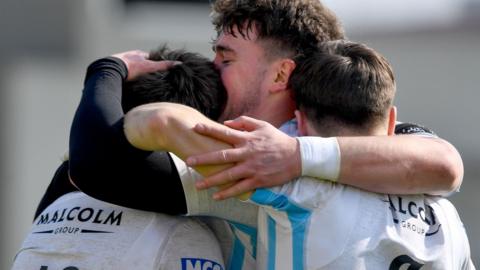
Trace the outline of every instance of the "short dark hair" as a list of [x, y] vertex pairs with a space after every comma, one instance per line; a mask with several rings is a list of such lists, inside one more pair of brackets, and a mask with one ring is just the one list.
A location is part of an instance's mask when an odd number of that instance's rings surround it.
[[125, 112], [137, 106], [148, 103], [155, 102], [171, 102], [187, 105], [196, 109], [208, 117], [215, 120], [218, 118], [226, 101], [226, 93], [219, 74], [210, 60], [196, 53], [188, 52], [184, 50], [170, 50], [165, 45], [149, 53], [149, 59], [157, 61], [166, 60], [181, 61], [183, 64], [176, 65], [163, 72], [154, 72], [140, 77], [134, 81], [125, 83], [123, 87], [123, 92], [122, 105]]
[[344, 41], [333, 41], [321, 43], [318, 47], [318, 51], [299, 60], [298, 64], [291, 77], [289, 84], [294, 93], [296, 103], [298, 108], [305, 113], [308, 119], [314, 126], [316, 130], [320, 130], [324, 133], [324, 128], [340, 125], [345, 125], [349, 128], [356, 128], [357, 132], [364, 134], [381, 121], [385, 120], [389, 109], [392, 105], [396, 88], [393, 71], [387, 60], [374, 50], [363, 44], [342, 40]]
[[212, 7], [212, 21], [216, 29], [217, 33], [226, 32], [230, 34], [234, 34], [233, 30], [236, 25], [240, 34], [245, 38], [248, 34], [248, 30], [255, 26], [258, 33], [259, 40], [272, 41], [269, 45], [269, 53], [283, 54], [287, 53], [294, 56], [301, 54], [319, 42], [340, 39], [344, 39], [344, 32], [335, 14], [326, 7], [318, 0], [216, 0]]

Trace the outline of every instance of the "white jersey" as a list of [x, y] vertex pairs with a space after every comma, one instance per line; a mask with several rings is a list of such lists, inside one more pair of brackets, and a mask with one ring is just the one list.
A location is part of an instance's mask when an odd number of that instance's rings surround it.
[[[187, 203], [188, 215], [197, 216], [197, 215], [212, 216], [227, 220], [229, 225], [217, 220], [213, 223], [217, 225], [217, 229], [211, 226], [217, 235], [222, 234], [218, 238], [223, 240], [221, 244], [223, 252], [227, 255], [223, 258], [227, 264], [227, 269], [254, 269], [257, 246], [256, 236], [257, 234], [257, 221], [256, 217], [258, 209], [257, 207], [251, 207], [242, 202], [232, 199], [219, 202], [212, 199], [213, 190], [198, 191], [195, 187], [194, 183], [203, 177], [191, 168], [187, 167], [184, 162], [174, 155], [171, 154], [181, 178]], [[297, 125], [295, 119], [285, 123], [280, 129], [291, 136], [297, 136]], [[257, 269], [267, 269], [264, 265], [266, 253], [264, 246], [258, 254], [260, 267]], [[261, 230], [258, 234], [260, 245], [265, 245], [265, 240], [268, 236], [266, 230]], [[283, 263], [287, 257], [278, 256], [282, 258], [279, 263], [289, 269], [288, 264]], [[259, 218], [261, 228], [265, 228], [265, 217]], [[279, 242], [282, 245], [293, 241]], [[425, 136], [432, 136], [431, 134], [425, 132]], [[266, 212], [261, 211], [261, 217]], [[320, 257], [323, 255], [319, 254], [316, 256]], [[296, 254], [295, 258], [300, 258]]]
[[453, 205], [444, 198], [420, 195], [408, 196], [399, 196], [373, 193], [342, 185], [304, 177], [281, 186], [267, 189], [257, 189], [249, 199], [260, 206], [258, 223], [257, 269], [279, 270], [334, 269], [439, 269], [474, 269], [470, 259], [469, 243], [462, 223]]
[[251, 270], [255, 269], [255, 263], [257, 231], [257, 222], [258, 206], [235, 199], [229, 199], [221, 201], [212, 200], [212, 196], [215, 191], [214, 189], [202, 190], [195, 189], [195, 182], [204, 178], [191, 167], [189, 167], [179, 158], [173, 154], [170, 154], [174, 162], [180, 177], [184, 191], [187, 204], [187, 216], [206, 216], [211, 218], [204, 220], [214, 232], [220, 242], [226, 265], [226, 269], [233, 270]]
[[42, 270], [55, 270], [59, 269], [78, 270], [123, 270], [141, 269], [146, 270], [163, 270], [180, 269], [184, 270], [205, 269], [225, 270], [222, 254], [217, 239], [211, 230], [202, 222], [196, 219], [183, 217], [176, 217], [150, 212], [135, 210], [103, 202], [90, 197], [80, 192], [73, 192], [62, 196], [43, 211], [35, 221], [31, 230], [22, 245], [14, 261], [13, 270], [23, 270], [27, 269]]

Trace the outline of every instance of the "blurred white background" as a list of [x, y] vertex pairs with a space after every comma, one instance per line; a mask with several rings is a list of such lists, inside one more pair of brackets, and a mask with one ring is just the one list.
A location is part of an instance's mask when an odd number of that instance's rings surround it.
[[[211, 56], [210, 41], [215, 36], [210, 22], [208, 1], [143, 2], [130, 0], [92, 0], [72, 1], [50, 0], [1, 0], [0, 5], [0, 82], [1, 164], [0, 269], [8, 269], [17, 250], [30, 226], [35, 208], [68, 146], [69, 127], [81, 93], [85, 67], [95, 59], [117, 52], [133, 49], [149, 50], [166, 41], [173, 48], [185, 48]], [[480, 96], [476, 79], [480, 76], [480, 1], [474, 0], [405, 0], [396, 2], [377, 0], [325, 0], [326, 5], [334, 10], [344, 23], [349, 38], [367, 44], [384, 54], [392, 64], [397, 75], [398, 91], [396, 102], [400, 120], [420, 123], [429, 127], [456, 146], [463, 156], [465, 167], [465, 176], [461, 192], [451, 198], [457, 207], [468, 232], [474, 261], [478, 268], [480, 259], [480, 215], [477, 193], [480, 189], [480, 143], [475, 140], [480, 131], [477, 123], [480, 113], [477, 100]]]

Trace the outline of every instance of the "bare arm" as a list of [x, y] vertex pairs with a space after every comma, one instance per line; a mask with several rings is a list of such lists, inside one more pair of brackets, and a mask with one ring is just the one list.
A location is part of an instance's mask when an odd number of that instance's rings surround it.
[[463, 176], [463, 166], [461, 157], [454, 147], [446, 141], [436, 138], [428, 138], [410, 135], [401, 135], [397, 136], [351, 137], [338, 137], [341, 155], [341, 166], [338, 182], [381, 193], [408, 194], [417, 194], [424, 193], [434, 195], [444, 195], [455, 190], [460, 186]]
[[[191, 155], [203, 153], [207, 151], [213, 151], [232, 148], [232, 146], [224, 142], [198, 134], [192, 130], [196, 124], [206, 124], [214, 126], [219, 126], [221, 125], [209, 119], [196, 110], [190, 107], [178, 104], [162, 102], [143, 105], [135, 108], [126, 114], [124, 122], [124, 132], [128, 141], [134, 146], [140, 149], [149, 151], [160, 150], [168, 151], [176, 154], [179, 158], [184, 159]], [[207, 176], [233, 166], [233, 164], [223, 164], [216, 166], [198, 166], [194, 168], [202, 175]]]
[[[201, 135], [192, 130], [198, 124], [204, 124], [218, 127], [222, 125], [212, 121], [196, 110], [190, 107], [178, 104], [162, 102], [143, 105], [135, 108], [126, 114], [124, 121], [124, 132], [128, 141], [134, 146], [140, 149], [150, 151], [162, 150], [174, 153], [180, 158], [184, 160], [191, 155], [199, 154], [211, 151], [220, 151], [232, 148], [231, 145], [216, 139]], [[219, 165], [212, 165], [196, 166], [194, 167], [202, 176], [209, 176], [227, 169], [233, 166], [233, 163], [224, 163]], [[242, 199], [247, 199], [249, 195], [240, 193], [235, 195]], [[230, 183], [225, 186], [220, 184], [220, 188], [230, 187]]]
[[[341, 162], [339, 178], [335, 179], [339, 182], [375, 192], [403, 194], [413, 194], [426, 193], [434, 195], [442, 195], [454, 191], [461, 183], [463, 175], [463, 164], [460, 156], [454, 147], [444, 140], [417, 136], [373, 136], [371, 137], [338, 137], [341, 155]], [[267, 123], [246, 117], [241, 118], [225, 123], [231, 127], [243, 130], [248, 127], [250, 132], [237, 132], [227, 131], [224, 127], [202, 125], [197, 127], [197, 131], [233, 144], [236, 148], [222, 153], [226, 158], [220, 158], [219, 152], [213, 152], [189, 158], [187, 163], [191, 165], [206, 164], [220, 164], [224, 162], [233, 162], [237, 165], [223, 172], [205, 178], [199, 187], [206, 188], [234, 180], [246, 179], [217, 194], [222, 198], [227, 198], [241, 192], [267, 186], [279, 185], [301, 175], [301, 162], [298, 141], [285, 139], [285, 135]], [[308, 175], [313, 177], [317, 175]]]

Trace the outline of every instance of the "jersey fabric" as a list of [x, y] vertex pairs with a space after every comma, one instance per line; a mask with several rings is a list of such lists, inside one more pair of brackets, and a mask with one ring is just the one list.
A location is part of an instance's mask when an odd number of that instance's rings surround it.
[[445, 198], [421, 195], [409, 196], [398, 196], [373, 193], [340, 184], [303, 177], [278, 187], [256, 190], [249, 199], [260, 206], [258, 222], [257, 269], [279, 270], [284, 269], [294, 270], [319, 269], [446, 269], [474, 269], [470, 259], [469, 243], [462, 223], [453, 205]]
[[[251, 195], [250, 201], [260, 206], [258, 215], [257, 260], [257, 269], [290, 269], [296, 270], [317, 269], [423, 269], [475, 269], [470, 259], [470, 249], [464, 227], [454, 207], [448, 200], [438, 197], [421, 195], [413, 196], [397, 196], [373, 193], [336, 183], [303, 177], [280, 186], [257, 190]], [[406, 134], [429, 137], [437, 137], [432, 131], [414, 124], [397, 122], [396, 135]], [[297, 136], [296, 123], [292, 120], [282, 125], [280, 129], [291, 136]]]
[[167, 152], [163, 151], [150, 152], [141, 150], [132, 146], [125, 137], [123, 126], [124, 111], [122, 105], [122, 85], [127, 76], [127, 70], [125, 65], [120, 59], [113, 57], [96, 60], [88, 67], [81, 99], [71, 126], [69, 152], [69, 173], [76, 186], [85, 193], [100, 200], [131, 208], [175, 215], [186, 214], [186, 209], [182, 186], [173, 162]]
[[[198, 191], [195, 187], [195, 182], [203, 178], [196, 171], [189, 167], [181, 160], [173, 154], [170, 154], [180, 177], [186, 201], [187, 209], [187, 215], [194, 216], [200, 215], [217, 217], [228, 221], [228, 225], [223, 224], [223, 231], [215, 230], [216, 234], [230, 235], [224, 239], [231, 238], [227, 245], [222, 245], [222, 251], [228, 255], [224, 258], [227, 263], [229, 269], [254, 269], [257, 262], [255, 261], [257, 254], [257, 236], [259, 239], [265, 236], [264, 232], [257, 233], [257, 218], [258, 208], [235, 199], [230, 199], [219, 202], [212, 199], [213, 189]], [[296, 130], [296, 121], [292, 120], [285, 123], [280, 129], [284, 132], [292, 136], [297, 135]], [[259, 258], [265, 257], [265, 252], [259, 254]], [[259, 216], [259, 221], [264, 220]], [[262, 258], [258, 264], [262, 264]], [[262, 265], [258, 269], [264, 269]], [[261, 217], [263, 210], [260, 210]], [[421, 135], [435, 136], [426, 134]], [[221, 224], [223, 222], [217, 221]]]
[[183, 270], [204, 269], [225, 270], [222, 254], [217, 239], [209, 227], [199, 220], [191, 218], [176, 217], [117, 206], [94, 199], [80, 192], [72, 192], [61, 197], [44, 210], [35, 221], [31, 230], [24, 242], [14, 261], [13, 270], [36, 269], [47, 270], [52, 269], [87, 270], [100, 269], [104, 270], [139, 269], [163, 270], [179, 269]]
[[[175, 163], [166, 152], [147, 152], [136, 149], [128, 143], [123, 132], [123, 110], [121, 106], [122, 90], [122, 81], [126, 78], [127, 72], [125, 65], [118, 59], [109, 57], [96, 61], [89, 66], [85, 80], [85, 85], [81, 101], [72, 124], [70, 147], [70, 173], [78, 186], [87, 193], [97, 198], [117, 204], [133, 208], [176, 215], [183, 214], [208, 213], [208, 206], [215, 209], [219, 215], [228, 214], [231, 221], [227, 226], [231, 231], [223, 230], [225, 235], [233, 233], [234, 239], [227, 239], [225, 246], [234, 247], [238, 245], [238, 249], [233, 248], [231, 254], [241, 254], [252, 249], [254, 259], [255, 244], [251, 241], [254, 229], [246, 224], [233, 222], [232, 215], [226, 206], [220, 209], [214, 204], [206, 205], [206, 213], [200, 208], [195, 210], [194, 199], [189, 200], [183, 195], [187, 193], [185, 183], [178, 174]], [[46, 200], [39, 207], [37, 213], [41, 213], [50, 202], [64, 194], [72, 190], [66, 172], [57, 175], [61, 181], [57, 181], [50, 186], [44, 197]], [[291, 130], [295, 130], [296, 125], [290, 124]], [[249, 244], [242, 247], [240, 243]]]
[[198, 190], [195, 187], [195, 182], [204, 178], [192, 168], [187, 166], [182, 160], [173, 154], [170, 154], [178, 171], [182, 184], [185, 195], [188, 216], [208, 216], [205, 221], [210, 227], [221, 241], [221, 246], [224, 257], [228, 270], [250, 270], [255, 269], [255, 263], [257, 229], [256, 231], [258, 206], [244, 202], [234, 198], [221, 201], [212, 200], [212, 196], [215, 191], [214, 189]]
[[[137, 149], [128, 142], [123, 131], [122, 84], [128, 73], [125, 64], [119, 59], [112, 56], [94, 61], [87, 69], [81, 101], [73, 119], [70, 137], [70, 148], [69, 172], [76, 185], [83, 191], [89, 195], [104, 201], [131, 208], [175, 215], [187, 214], [186, 201], [180, 179], [174, 164], [168, 153], [161, 151], [150, 152]], [[47, 191], [37, 212], [41, 212], [50, 202], [72, 189], [66, 173], [62, 173], [59, 181], [52, 180], [52, 184]], [[289, 121], [283, 127], [291, 136], [296, 136], [296, 121]], [[404, 124], [401, 129], [410, 133], [414, 133], [419, 131], [418, 125]]]

